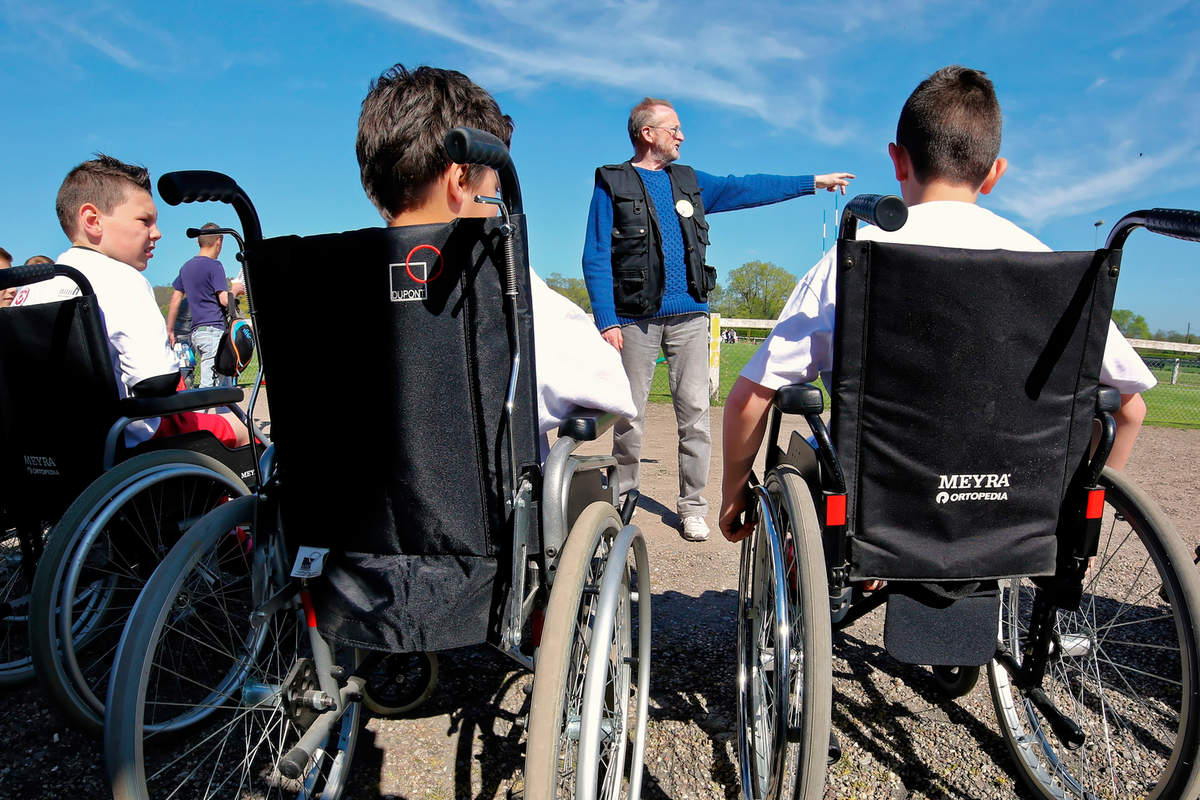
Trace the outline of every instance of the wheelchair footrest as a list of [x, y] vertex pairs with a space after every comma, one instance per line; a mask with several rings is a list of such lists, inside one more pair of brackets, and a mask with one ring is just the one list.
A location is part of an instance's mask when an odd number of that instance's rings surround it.
[[997, 645], [996, 634], [1001, 592], [994, 581], [966, 585], [928, 584], [891, 581], [884, 628], [885, 649], [897, 660], [908, 663], [928, 665], [972, 666], [986, 664], [995, 654]]

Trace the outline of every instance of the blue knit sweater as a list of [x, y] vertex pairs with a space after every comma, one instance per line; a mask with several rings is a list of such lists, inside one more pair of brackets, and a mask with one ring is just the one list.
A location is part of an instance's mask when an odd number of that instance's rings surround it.
[[[698, 302], [688, 293], [683, 239], [666, 170], [636, 169], [645, 186], [659, 220], [665, 269], [665, 285], [661, 308], [650, 319], [696, 312], [708, 312], [707, 304]], [[617, 316], [612, 293], [611, 236], [613, 224], [612, 201], [606, 190], [597, 182], [590, 207], [582, 263], [583, 274], [590, 298], [596, 325], [599, 330], [641, 321]], [[705, 215], [775, 203], [815, 192], [813, 175], [783, 176], [759, 174], [719, 177], [696, 170], [696, 177], [702, 193]]]

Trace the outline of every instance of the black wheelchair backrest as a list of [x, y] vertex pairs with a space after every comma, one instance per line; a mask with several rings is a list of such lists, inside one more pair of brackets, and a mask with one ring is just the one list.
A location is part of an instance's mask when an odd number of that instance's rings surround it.
[[[314, 588], [323, 609], [322, 628], [344, 641], [397, 650], [441, 649], [485, 640], [498, 587], [506, 581], [512, 522], [504, 487], [513, 474], [501, 425], [512, 360], [498, 261], [499, 219], [462, 219], [448, 224], [369, 229], [339, 234], [248, 242], [247, 272], [256, 306], [259, 342], [268, 373], [273, 438], [277, 452], [281, 516], [293, 543], [332, 547], [325, 577]], [[536, 400], [527, 268], [521, 267], [517, 323], [523, 355], [512, 427], [519, 471], [538, 467]], [[340, 313], [329, 313], [323, 288], [338, 283]], [[517, 253], [524, 253], [524, 216], [515, 216]]]
[[80, 491], [102, 471], [105, 434], [118, 415], [118, 396], [101, 313], [89, 283], [76, 270], [55, 265], [39, 265], [2, 271], [7, 281], [44, 280], [59, 274], [76, 280], [84, 294], [58, 302], [0, 308], [0, 428], [3, 492], [9, 511], [33, 522], [55, 520]]
[[1054, 573], [1059, 515], [1088, 450], [1100, 371], [1121, 251], [1073, 253], [1015, 253], [844, 241], [839, 241], [832, 432], [849, 490], [847, 521], [853, 540], [851, 571], [854, 576], [935, 581]]

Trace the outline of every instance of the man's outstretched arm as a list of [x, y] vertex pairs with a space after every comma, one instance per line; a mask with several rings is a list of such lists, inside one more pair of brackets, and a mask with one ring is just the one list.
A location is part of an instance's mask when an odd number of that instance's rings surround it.
[[729, 541], [736, 542], [753, 533], [753, 520], [742, 518], [748, 502], [746, 489], [751, 470], [764, 436], [769, 412], [775, 391], [740, 376], [735, 383], [726, 401], [723, 419], [722, 447], [723, 457], [722, 497], [719, 515], [719, 526], [723, 534]]

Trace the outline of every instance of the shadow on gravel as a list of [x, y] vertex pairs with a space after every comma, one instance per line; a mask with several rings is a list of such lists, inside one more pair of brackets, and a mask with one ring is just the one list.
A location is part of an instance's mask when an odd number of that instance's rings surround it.
[[[936, 728], [941, 725], [958, 728], [953, 738], [964, 740], [967, 747], [978, 747], [989, 755], [1011, 780], [1010, 790], [1020, 786], [1020, 780], [1011, 763], [1001, 735], [940, 691], [927, 667], [897, 662], [880, 646], [839, 631], [834, 633], [834, 687], [832, 719], [835, 732], [871, 755], [879, 764], [901, 778], [906, 792], [947, 800], [969, 800], [994, 794], [997, 786], [975, 781], [971, 775], [956, 775], [954, 784], [948, 781], [947, 760], [956, 757]], [[830, 772], [857, 769], [844, 758]], [[1014, 796], [1023, 799], [1031, 797], [1020, 787]], [[850, 681], [854, 687], [838, 687]]]

